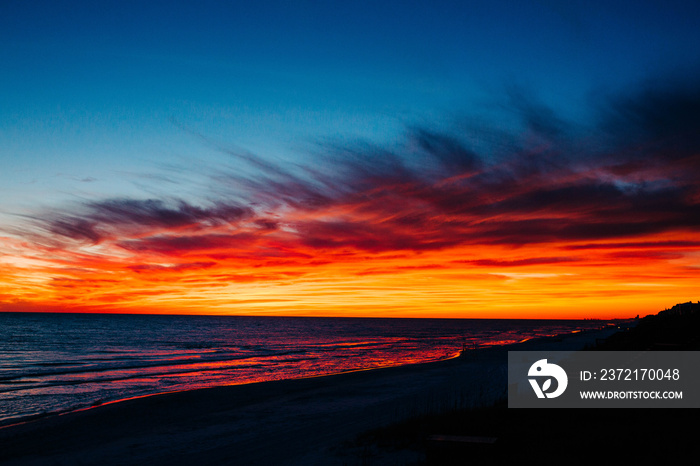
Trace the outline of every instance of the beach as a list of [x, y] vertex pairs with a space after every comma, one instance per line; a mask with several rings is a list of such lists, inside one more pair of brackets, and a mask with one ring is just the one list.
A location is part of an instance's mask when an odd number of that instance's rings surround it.
[[344, 373], [327, 376], [211, 388], [151, 396], [112, 403], [85, 410], [54, 416], [0, 429], [0, 462], [5, 465], [145, 464], [154, 465], [275, 464], [361, 464], [362, 460], [347, 447], [359, 434], [421, 416], [459, 410], [489, 406], [505, 398], [507, 385], [506, 358], [508, 350], [580, 350], [615, 333], [618, 329], [609, 328], [529, 341], [520, 344], [465, 351], [461, 357], [442, 361]]

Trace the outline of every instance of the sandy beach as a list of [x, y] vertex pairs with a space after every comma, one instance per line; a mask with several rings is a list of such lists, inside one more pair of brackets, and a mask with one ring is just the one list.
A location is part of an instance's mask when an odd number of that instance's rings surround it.
[[616, 332], [615, 327], [558, 337], [541, 339], [510, 346], [469, 350], [461, 357], [450, 360], [309, 378], [213, 388], [159, 395], [123, 401], [73, 413], [51, 416], [27, 423], [0, 429], [0, 463], [4, 465], [101, 465], [146, 464], [151, 465], [294, 464], [362, 464], [361, 459], [342, 447], [362, 432], [393, 424], [422, 415], [490, 405], [506, 397], [507, 379], [507, 350], [571, 350], [582, 349]]

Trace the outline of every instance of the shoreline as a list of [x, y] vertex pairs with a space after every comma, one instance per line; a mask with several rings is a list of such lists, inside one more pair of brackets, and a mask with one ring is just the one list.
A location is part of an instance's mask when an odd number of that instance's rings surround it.
[[441, 359], [425, 361], [417, 363], [410, 363], [368, 368], [361, 368], [332, 373], [311, 375], [286, 379], [279, 379], [266, 381], [250, 382], [235, 384], [218, 385], [207, 387], [153, 393], [96, 403], [90, 406], [81, 407], [32, 415], [6, 423], [0, 422], [0, 434], [3, 429], [24, 425], [28, 423], [39, 422], [48, 418], [73, 414], [100, 408], [105, 406], [149, 398], [191, 392], [197, 392], [201, 391], [270, 383], [283, 383], [289, 381], [321, 378], [366, 371], [374, 371], [399, 367], [411, 366], [423, 364], [431, 364], [456, 359], [462, 356], [461, 352]]
[[[140, 396], [209, 387], [330, 374], [365, 368], [375, 368], [439, 360], [457, 355], [464, 342], [484, 344], [507, 344], [528, 337], [540, 337], [556, 332], [568, 332], [578, 329], [598, 328], [607, 323], [542, 319], [459, 319], [449, 322], [443, 319], [384, 318], [366, 319], [318, 317], [321, 334], [312, 336], [306, 319], [292, 318], [293, 322], [280, 323], [275, 316], [269, 328], [256, 318], [238, 322], [237, 317], [218, 316], [216, 323], [191, 317], [180, 319], [175, 316], [131, 316], [127, 319], [112, 319], [116, 316], [72, 314], [70, 320], [64, 320], [64, 315], [44, 314], [51, 319], [34, 321], [20, 313], [12, 313], [7, 328], [27, 329], [17, 345], [6, 346], [8, 359], [0, 396], [8, 401], [0, 407], [0, 427], [7, 426]], [[120, 339], [133, 327], [143, 327], [146, 336], [141, 343]], [[212, 342], [187, 332], [188, 327], [196, 327], [212, 333]], [[260, 343], [246, 345], [245, 329], [258, 333], [262, 331]], [[100, 341], [70, 332], [70, 328], [80, 328], [100, 335]], [[46, 332], [56, 323], [76, 339], [56, 336], [57, 332]], [[355, 348], [365, 334], [370, 336], [373, 328], [382, 333]], [[33, 345], [40, 341], [48, 344], [35, 357]], [[102, 355], [104, 344], [118, 348]], [[166, 342], [156, 329], [169, 331]], [[152, 323], [150, 317], [165, 318]], [[384, 321], [375, 326], [370, 320]], [[288, 340], [283, 336], [285, 331], [292, 337]], [[340, 336], [333, 333], [341, 327]], [[348, 326], [346, 321], [357, 320]]]
[[334, 464], [329, 449], [365, 431], [389, 425], [422, 415], [490, 405], [504, 397], [507, 388], [506, 359], [508, 350], [581, 349], [617, 332], [618, 328], [607, 328], [534, 339], [519, 343], [486, 347], [465, 351], [458, 357], [435, 361], [370, 369], [362, 369], [328, 375], [207, 388], [149, 395], [56, 415], [50, 415], [0, 428], [0, 461], [8, 465], [100, 463], [104, 466], [123, 463], [168, 464], [226, 464], [234, 459], [241, 464]]
[[[594, 329], [580, 330], [568, 333], [528, 338], [520, 341], [503, 344], [482, 344], [475, 348], [471, 347], [464, 348], [449, 356], [438, 359], [366, 368], [349, 369], [343, 371], [297, 377], [286, 379], [278, 379], [266, 381], [236, 383], [189, 389], [168, 391], [152, 393], [130, 397], [99, 402], [89, 405], [36, 414], [13, 419], [0, 420], [0, 430], [42, 420], [47, 418], [85, 411], [117, 403], [158, 396], [186, 392], [263, 383], [278, 382], [284, 382], [289, 380], [310, 379], [364, 371], [374, 371], [392, 368], [436, 363], [462, 357], [475, 350], [482, 351], [488, 350], [493, 351], [518, 345], [531, 344], [537, 342], [558, 341], [562, 336], [567, 337], [578, 333], [597, 332], [605, 329], [605, 327]], [[630, 323], [635, 319], [616, 319], [612, 322]], [[608, 323], [606, 327], [616, 324]]]

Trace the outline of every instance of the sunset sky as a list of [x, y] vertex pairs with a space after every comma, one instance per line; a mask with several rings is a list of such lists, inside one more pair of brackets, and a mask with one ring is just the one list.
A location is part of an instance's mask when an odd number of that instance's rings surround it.
[[509, 318], [608, 318], [652, 314], [678, 303], [700, 298], [700, 3], [684, 1], [296, 1], [292, 2], [126, 1], [71, 2], [8, 0], [0, 6], [0, 311], [22, 311]]

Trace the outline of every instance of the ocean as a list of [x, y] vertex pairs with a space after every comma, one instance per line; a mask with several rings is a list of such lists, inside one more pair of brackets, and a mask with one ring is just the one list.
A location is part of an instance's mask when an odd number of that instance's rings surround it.
[[322, 375], [346, 371], [437, 360], [456, 356], [463, 347], [509, 344], [537, 337], [568, 333], [606, 325], [602, 321], [366, 318], [195, 316], [62, 314], [0, 313], [0, 425], [6, 425], [39, 415], [72, 411], [124, 399], [160, 393], [216, 386]]

